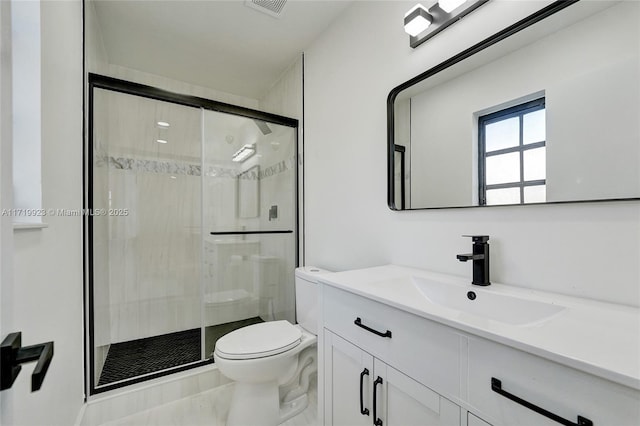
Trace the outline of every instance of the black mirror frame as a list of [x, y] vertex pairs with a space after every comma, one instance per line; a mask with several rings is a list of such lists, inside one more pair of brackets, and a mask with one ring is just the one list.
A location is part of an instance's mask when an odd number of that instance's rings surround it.
[[[487, 207], [487, 206], [441, 207], [434, 207], [409, 209], [399, 208], [395, 205], [394, 183], [395, 173], [394, 154], [395, 150], [394, 135], [395, 131], [394, 124], [394, 102], [400, 92], [442, 71], [475, 54], [562, 10], [581, 0], [558, 0], [553, 3], [506, 28], [424, 72], [392, 89], [389, 94], [387, 100], [387, 203], [389, 208], [394, 211], [411, 210], [420, 210], [454, 208]], [[562, 201], [547, 204], [568, 203], [573, 203], [582, 201]], [[582, 202], [590, 202], [598, 200], [586, 200]], [[611, 199], [605, 201], [615, 201]]]

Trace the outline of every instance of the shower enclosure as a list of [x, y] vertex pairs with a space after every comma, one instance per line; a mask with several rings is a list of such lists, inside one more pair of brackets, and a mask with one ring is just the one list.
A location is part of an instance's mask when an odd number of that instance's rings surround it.
[[96, 75], [89, 75], [89, 142], [87, 146], [87, 230], [86, 241], [87, 263], [88, 387], [92, 394], [212, 362], [212, 354], [217, 338], [239, 327], [257, 322], [284, 319], [295, 321], [294, 272], [297, 261], [297, 120], [195, 97], [178, 95], [150, 87]]

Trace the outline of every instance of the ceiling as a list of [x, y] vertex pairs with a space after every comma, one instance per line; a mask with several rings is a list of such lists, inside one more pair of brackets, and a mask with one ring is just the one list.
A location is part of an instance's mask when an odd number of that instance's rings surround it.
[[277, 18], [245, 5], [245, 0], [222, 1], [218, 0], [96, 0], [94, 3], [99, 27], [109, 63], [139, 70], [259, 100], [304, 50], [350, 5], [352, 1], [306, 0], [288, 0]]

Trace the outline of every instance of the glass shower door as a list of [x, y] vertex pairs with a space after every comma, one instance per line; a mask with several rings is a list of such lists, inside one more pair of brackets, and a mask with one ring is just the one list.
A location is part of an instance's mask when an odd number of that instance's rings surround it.
[[295, 322], [294, 270], [297, 262], [296, 205], [296, 128], [250, 118], [212, 111], [204, 111], [203, 123], [204, 152], [203, 169], [203, 316], [205, 335], [205, 357], [211, 357], [217, 339], [226, 333], [242, 326], [259, 322], [284, 319]]
[[93, 94], [93, 139], [92, 200], [95, 213], [91, 219], [93, 260], [91, 294], [93, 321], [92, 378], [95, 390], [160, 371], [202, 361], [200, 300], [201, 294], [201, 109], [195, 108], [95, 87]]
[[[87, 207], [95, 212], [87, 218], [87, 319], [89, 395], [213, 362], [212, 353], [217, 339], [232, 330], [253, 323], [283, 319], [295, 322], [294, 271], [297, 261], [296, 120], [198, 98], [174, 94], [102, 76], [90, 76], [90, 104]], [[230, 113], [213, 111], [214, 107]]]

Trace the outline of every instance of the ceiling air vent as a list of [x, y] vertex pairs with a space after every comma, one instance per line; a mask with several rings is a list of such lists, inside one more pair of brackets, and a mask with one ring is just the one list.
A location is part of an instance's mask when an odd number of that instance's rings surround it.
[[281, 15], [287, 0], [246, 0], [245, 5], [276, 18], [279, 18]]

